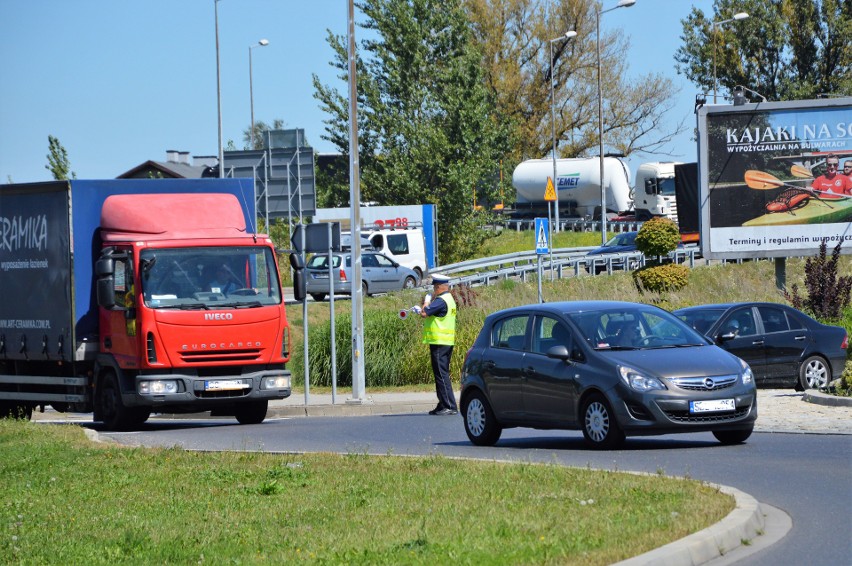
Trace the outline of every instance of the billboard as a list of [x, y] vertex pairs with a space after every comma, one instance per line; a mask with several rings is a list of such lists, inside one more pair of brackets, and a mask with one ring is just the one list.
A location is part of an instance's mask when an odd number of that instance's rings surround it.
[[[698, 110], [699, 159], [702, 255], [712, 259], [807, 256], [816, 254], [822, 241], [827, 240], [829, 250], [839, 241], [847, 243], [842, 252], [852, 254], [852, 176], [844, 175], [843, 164], [848, 161], [852, 166], [852, 97], [840, 98], [747, 104], [736, 106], [703, 106]], [[838, 169], [827, 170], [826, 162], [839, 162]]]

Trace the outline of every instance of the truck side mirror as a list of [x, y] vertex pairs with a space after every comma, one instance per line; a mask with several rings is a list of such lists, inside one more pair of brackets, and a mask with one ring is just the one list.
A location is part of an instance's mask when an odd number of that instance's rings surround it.
[[304, 257], [300, 254], [296, 253], [292, 253], [289, 258], [291, 266], [293, 269], [293, 281], [294, 299], [297, 301], [303, 301], [307, 295], [306, 290], [306, 284], [304, 268], [305, 268]]
[[98, 305], [106, 309], [113, 309], [116, 305], [116, 301], [114, 285], [114, 278], [111, 274], [104, 276], [99, 276], [96, 289]]
[[646, 194], [650, 195], [654, 195], [659, 193], [657, 179], [650, 178], [645, 180], [645, 190]]

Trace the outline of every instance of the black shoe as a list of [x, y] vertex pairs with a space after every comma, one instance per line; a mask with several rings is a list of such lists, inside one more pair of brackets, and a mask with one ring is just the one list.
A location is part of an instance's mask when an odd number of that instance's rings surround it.
[[444, 410], [442, 406], [439, 403], [433, 410], [429, 411], [428, 415], [435, 415], [439, 414], [440, 411]]
[[454, 415], [458, 413], [458, 411], [453, 409], [443, 408], [434, 413], [434, 414], [439, 416], [450, 415]]

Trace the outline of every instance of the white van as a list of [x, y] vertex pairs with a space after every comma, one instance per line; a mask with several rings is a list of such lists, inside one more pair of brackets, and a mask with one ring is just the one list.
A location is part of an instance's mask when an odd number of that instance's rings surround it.
[[415, 271], [421, 281], [428, 267], [424, 234], [422, 228], [412, 229], [384, 229], [370, 231], [368, 235], [369, 242], [375, 250], [386, 255], [398, 263]]

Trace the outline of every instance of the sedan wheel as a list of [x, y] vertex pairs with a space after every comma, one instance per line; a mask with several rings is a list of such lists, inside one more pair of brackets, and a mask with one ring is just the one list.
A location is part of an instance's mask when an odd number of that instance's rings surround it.
[[412, 289], [416, 286], [416, 282], [414, 278], [410, 276], [409, 276], [405, 278], [405, 279], [403, 287], [405, 289]]
[[718, 441], [725, 445], [739, 444], [745, 442], [750, 436], [753, 430], [753, 427], [747, 429], [739, 430], [713, 431], [713, 434]]
[[824, 360], [818, 356], [811, 356], [805, 360], [800, 369], [800, 384], [803, 389], [818, 389], [827, 387], [829, 379], [829, 369]]
[[462, 405], [465, 430], [470, 441], [474, 444], [482, 446], [492, 446], [498, 441], [503, 429], [498, 423], [488, 402], [482, 392], [476, 391], [464, 399]]
[[583, 432], [585, 440], [594, 449], [608, 449], [615, 448], [623, 442], [624, 434], [615, 419], [614, 415], [605, 399], [599, 395], [592, 395], [586, 401], [583, 407]]

